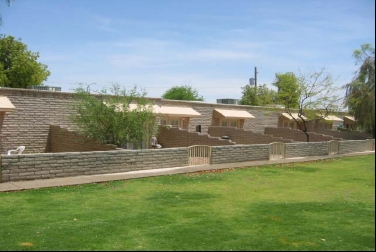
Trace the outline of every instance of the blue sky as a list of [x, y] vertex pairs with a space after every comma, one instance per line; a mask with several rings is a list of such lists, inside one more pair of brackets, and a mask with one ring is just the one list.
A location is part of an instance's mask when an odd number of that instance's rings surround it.
[[161, 97], [164, 92], [173, 86], [188, 85], [196, 89], [206, 102], [216, 102], [216, 99], [230, 98], [241, 99], [241, 87], [245, 86], [254, 75], [254, 66], [258, 71], [258, 85], [265, 84], [271, 89], [276, 73], [307, 71], [317, 71], [323, 67], [334, 76], [336, 86], [341, 86], [351, 81], [357, 67], [352, 52], [366, 42], [375, 45], [375, 1], [371, 0], [303, 0], [136, 0], [14, 0], [11, 7], [7, 7], [4, 0], [0, 0], [0, 10], [3, 20], [0, 33], [20, 38], [27, 45], [29, 50], [40, 53], [39, 62], [47, 65], [51, 73], [45, 85], [61, 87], [63, 92], [71, 92], [78, 87], [78, 83], [95, 84], [91, 86], [95, 91], [116, 83], [129, 90], [135, 86], [146, 91], [148, 97]]

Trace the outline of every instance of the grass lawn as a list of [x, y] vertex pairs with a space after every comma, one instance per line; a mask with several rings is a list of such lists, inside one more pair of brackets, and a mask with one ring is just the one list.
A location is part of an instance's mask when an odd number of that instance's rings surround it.
[[317, 250], [375, 251], [375, 155], [366, 155], [303, 163], [297, 163], [233, 169], [126, 180], [101, 183], [38, 189], [0, 193], [0, 250], [165, 250]]

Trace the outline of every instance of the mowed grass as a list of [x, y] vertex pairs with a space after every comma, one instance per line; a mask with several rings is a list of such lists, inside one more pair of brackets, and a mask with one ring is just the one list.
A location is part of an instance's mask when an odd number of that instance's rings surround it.
[[300, 163], [220, 170], [209, 172], [164, 176], [91, 184], [0, 193], [0, 250], [175, 250], [301, 250], [374, 251], [375, 247], [375, 155], [367, 155], [304, 163]]

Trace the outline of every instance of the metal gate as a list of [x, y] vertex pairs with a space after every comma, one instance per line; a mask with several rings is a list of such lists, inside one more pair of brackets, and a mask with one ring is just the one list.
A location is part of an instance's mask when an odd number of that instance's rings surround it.
[[275, 143], [270, 143], [270, 153], [269, 158], [270, 160], [277, 159], [281, 159], [285, 158], [285, 144], [281, 142], [273, 142]]
[[329, 140], [328, 149], [329, 147], [328, 151], [328, 155], [335, 155], [339, 153], [339, 142], [336, 140], [331, 140], [330, 142]]
[[211, 164], [212, 150], [213, 149], [209, 146], [203, 145], [196, 145], [188, 147], [188, 161], [189, 165], [194, 165]]

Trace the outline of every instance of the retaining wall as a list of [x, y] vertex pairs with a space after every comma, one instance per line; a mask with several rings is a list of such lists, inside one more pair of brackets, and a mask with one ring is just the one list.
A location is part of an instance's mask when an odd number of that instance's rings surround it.
[[54, 153], [27, 154], [23, 155], [1, 155], [1, 173], [2, 175], [1, 182], [53, 178], [112, 173], [124, 172], [138, 170], [186, 166], [188, 162], [188, 157], [187, 148], [172, 148], [168, 149], [129, 150], [97, 151], [99, 152], [76, 152]]
[[[6, 155], [0, 155], [0, 182], [53, 178], [85, 175], [102, 174], [151, 169], [188, 166], [188, 147], [181, 148], [130, 150], [122, 150], [83, 152], [44, 153], [36, 154]], [[211, 164], [231, 163], [264, 160], [270, 159], [270, 144], [260, 144], [258, 145], [242, 145], [220, 146], [213, 146]], [[328, 142], [302, 142], [298, 143], [284, 143], [285, 147], [285, 158], [289, 158], [309, 156], [323, 156], [329, 154], [329, 149]], [[338, 154], [374, 150], [375, 143], [375, 139], [367, 139], [369, 140], [338, 141]]]

